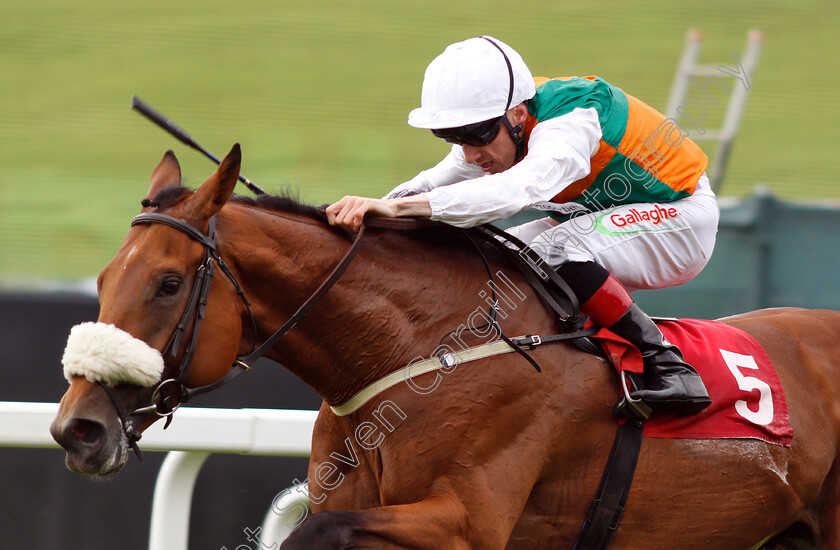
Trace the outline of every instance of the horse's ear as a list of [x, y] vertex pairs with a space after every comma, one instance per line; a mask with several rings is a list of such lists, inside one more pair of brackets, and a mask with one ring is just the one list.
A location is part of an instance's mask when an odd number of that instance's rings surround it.
[[172, 150], [168, 150], [153, 172], [151, 179], [151, 184], [146, 198], [152, 200], [161, 190], [171, 187], [177, 187], [181, 185], [181, 173], [180, 166], [176, 157]]
[[241, 161], [240, 145], [236, 143], [228, 154], [222, 161], [215, 173], [206, 180], [196, 192], [192, 202], [193, 206], [192, 215], [199, 219], [208, 219], [219, 211], [230, 198], [238, 180]]

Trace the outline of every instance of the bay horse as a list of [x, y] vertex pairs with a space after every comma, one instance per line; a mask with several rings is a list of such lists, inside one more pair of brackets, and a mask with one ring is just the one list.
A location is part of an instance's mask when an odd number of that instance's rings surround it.
[[[544, 344], [530, 352], [543, 368], [540, 373], [516, 354], [497, 355], [416, 377], [411, 384], [396, 384], [349, 414], [338, 416], [332, 409], [372, 383], [432, 353], [447, 334], [481, 344], [481, 324], [472, 319], [489, 295], [487, 266], [455, 229], [419, 236], [404, 232], [369, 229], [344, 275], [267, 354], [317, 391], [324, 399], [314, 431], [309, 474], [313, 513], [283, 545], [282, 549], [342, 548], [522, 550], [572, 548], [598, 484], [617, 425], [610, 411], [620, 392], [613, 366], [566, 343]], [[813, 533], [819, 549], [840, 549], [840, 486], [838, 454], [840, 427], [840, 312], [787, 308], [754, 312], [724, 319], [760, 341], [776, 367], [786, 394], [794, 438], [789, 448], [753, 439], [644, 439], [627, 507], [611, 548], [661, 550], [677, 547], [724, 550], [813, 547], [779, 542], [787, 531], [803, 528]], [[201, 328], [182, 380], [187, 388], [205, 387], [227, 376], [237, 356], [247, 355], [282, 325], [317, 288], [352, 245], [347, 233], [327, 225], [322, 211], [284, 198], [232, 199], [241, 160], [238, 144], [196, 192], [182, 187], [179, 164], [170, 150], [154, 170], [143, 211], [177, 218], [204, 236], [215, 226], [214, 265], [223, 260], [228, 276], [216, 276], [209, 285]], [[152, 354], [164, 351], [161, 379], [171, 378], [194, 335], [194, 320], [178, 332], [208, 250], [197, 238], [163, 223], [137, 223], [130, 229], [120, 250], [99, 276], [100, 324], [111, 326]], [[139, 373], [126, 372], [107, 383], [74, 373], [50, 431], [67, 452], [66, 463], [71, 470], [100, 476], [120, 470], [128, 458], [130, 428], [138, 433], [160, 418], [163, 400], [174, 410], [180, 393], [142, 383]], [[493, 272], [503, 272], [522, 299], [497, 319], [507, 334], [553, 333], [557, 317], [537, 299], [523, 277], [497, 257], [490, 257]]]

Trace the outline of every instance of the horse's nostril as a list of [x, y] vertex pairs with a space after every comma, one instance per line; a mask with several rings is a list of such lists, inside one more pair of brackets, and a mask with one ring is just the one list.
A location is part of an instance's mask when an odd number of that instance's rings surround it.
[[76, 439], [87, 444], [92, 444], [97, 442], [100, 438], [103, 432], [103, 428], [101, 424], [89, 420], [77, 419], [72, 421], [68, 427], [69, 430]]

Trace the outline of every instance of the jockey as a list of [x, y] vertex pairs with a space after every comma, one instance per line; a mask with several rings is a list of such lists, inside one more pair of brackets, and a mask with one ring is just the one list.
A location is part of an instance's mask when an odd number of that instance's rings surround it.
[[[697, 371], [685, 362], [679, 349], [667, 341], [652, 320], [634, 302], [629, 291], [660, 288], [686, 283], [703, 269], [712, 254], [720, 213], [705, 170], [709, 159], [674, 121], [598, 77], [534, 78], [519, 54], [499, 40], [483, 35], [450, 46], [426, 68], [420, 107], [409, 113], [409, 125], [428, 130], [453, 146], [442, 162], [400, 185], [382, 199], [346, 196], [326, 209], [332, 224], [358, 231], [365, 213], [384, 216], [424, 216], [463, 228], [505, 219], [527, 208], [543, 209], [548, 216], [508, 230], [527, 244], [568, 283], [592, 321], [626, 339], [642, 352], [645, 373], [629, 394], [655, 410], [690, 415], [710, 405], [709, 395]], [[627, 413], [622, 402], [615, 414]]]

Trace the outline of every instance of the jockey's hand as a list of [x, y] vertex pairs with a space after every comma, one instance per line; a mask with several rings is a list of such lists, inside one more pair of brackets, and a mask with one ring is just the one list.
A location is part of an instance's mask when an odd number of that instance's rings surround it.
[[346, 196], [326, 208], [329, 223], [349, 230], [358, 231], [366, 214], [370, 214], [387, 217], [410, 216], [431, 216], [431, 209], [428, 199], [423, 195], [417, 195], [396, 199], [378, 199], [354, 196]]
[[345, 196], [337, 202], [330, 205], [326, 210], [329, 223], [350, 230], [359, 231], [365, 214], [370, 213], [386, 217], [394, 217], [397, 215], [395, 206], [391, 204], [394, 201], [388, 200], [378, 199], [354, 196]]

